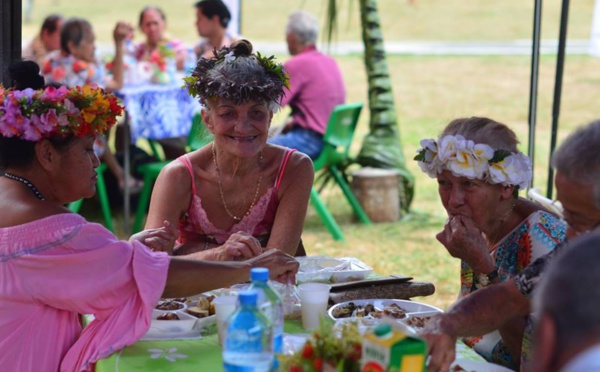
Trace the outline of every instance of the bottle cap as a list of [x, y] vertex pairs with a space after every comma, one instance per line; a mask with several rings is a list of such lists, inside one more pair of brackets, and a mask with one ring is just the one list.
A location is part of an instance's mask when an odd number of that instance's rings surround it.
[[252, 268], [250, 272], [250, 277], [251, 281], [267, 281], [269, 277], [269, 269], [267, 268], [259, 267], [257, 268]]
[[374, 329], [375, 336], [380, 337], [386, 336], [387, 334], [392, 332], [392, 329], [390, 325], [386, 323], [381, 323], [377, 325], [376, 326]]
[[238, 298], [239, 302], [241, 305], [248, 304], [252, 305], [257, 303], [258, 295], [257, 291], [251, 290], [248, 290], [244, 291], [240, 291], [238, 294]]

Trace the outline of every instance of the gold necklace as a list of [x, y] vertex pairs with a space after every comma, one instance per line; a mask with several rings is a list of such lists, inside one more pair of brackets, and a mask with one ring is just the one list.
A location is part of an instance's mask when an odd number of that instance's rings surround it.
[[[224, 196], [221, 179], [220, 178], [220, 172], [217, 161], [216, 156], [216, 152], [214, 142], [212, 144], [212, 150], [213, 160], [216, 170], [219, 189], [220, 194], [222, 203], [227, 214], [232, 218], [237, 221], [239, 221], [248, 216], [255, 204], [257, 200], [260, 187], [263, 177], [262, 172], [259, 177], [253, 199], [248, 209], [245, 214], [241, 218], [231, 213], [226, 203]], [[262, 168], [263, 158], [263, 153], [261, 149], [258, 162], [259, 166], [259, 172]]]

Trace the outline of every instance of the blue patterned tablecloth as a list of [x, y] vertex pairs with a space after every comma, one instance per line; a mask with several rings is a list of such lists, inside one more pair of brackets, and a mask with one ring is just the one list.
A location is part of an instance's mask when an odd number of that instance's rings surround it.
[[201, 106], [198, 101], [190, 96], [185, 89], [181, 80], [174, 83], [165, 85], [147, 84], [136, 86], [126, 86], [116, 93], [122, 100], [128, 115], [132, 144], [139, 138], [158, 139], [187, 136], [189, 132], [193, 116], [201, 110]]

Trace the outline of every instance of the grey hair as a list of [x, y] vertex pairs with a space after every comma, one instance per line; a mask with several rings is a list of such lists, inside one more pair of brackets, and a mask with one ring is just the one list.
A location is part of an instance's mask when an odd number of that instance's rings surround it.
[[556, 335], [557, 349], [565, 352], [592, 337], [600, 336], [600, 285], [600, 270], [588, 269], [590, 263], [600, 262], [600, 233], [588, 233], [574, 240], [558, 254], [548, 266], [534, 297], [534, 308], [538, 314], [546, 314], [554, 320], [556, 327]]
[[[267, 80], [268, 78], [263, 66], [260, 64], [255, 56], [245, 56], [247, 57], [236, 58], [235, 64], [231, 63], [221, 63], [216, 65], [213, 69], [208, 71], [209, 78], [216, 82], [222, 83], [235, 82], [241, 86], [245, 83], [252, 85], [253, 82], [261, 82]], [[280, 107], [279, 100], [275, 101], [270, 101], [266, 102], [267, 108], [275, 113], [279, 111]], [[210, 107], [210, 99], [208, 103]]]
[[479, 144], [487, 144], [495, 150], [501, 149], [516, 153], [518, 152], [517, 146], [519, 142], [515, 133], [506, 125], [489, 118], [483, 117], [477, 117], [473, 117], [453, 119], [444, 129], [440, 135], [441, 138], [447, 135], [461, 135], [466, 139], [471, 140]]
[[315, 44], [317, 39], [319, 29], [316, 17], [305, 11], [298, 11], [288, 15], [287, 32], [297, 36], [302, 44], [306, 46]]
[[596, 120], [570, 134], [554, 153], [552, 159], [552, 164], [555, 169], [569, 179], [586, 184], [591, 184], [596, 207], [600, 208], [600, 160], [600, 120]]

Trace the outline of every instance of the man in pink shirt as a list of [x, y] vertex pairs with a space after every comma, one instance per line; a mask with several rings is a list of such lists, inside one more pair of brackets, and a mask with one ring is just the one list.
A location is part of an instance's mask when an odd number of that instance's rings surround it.
[[290, 77], [290, 88], [285, 94], [281, 102], [281, 106], [290, 105], [292, 112], [282, 133], [270, 139], [270, 143], [296, 149], [308, 155], [313, 159], [317, 158], [323, 149], [323, 138], [329, 117], [335, 106], [345, 103], [345, 89], [341, 72], [335, 60], [317, 50], [315, 45], [318, 33], [318, 23], [315, 17], [309, 13], [303, 11], [299, 11], [289, 15], [286, 36], [289, 52], [293, 57], [284, 64], [285, 69]]

